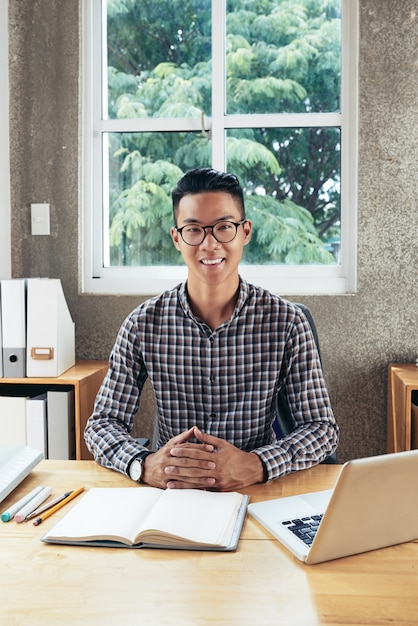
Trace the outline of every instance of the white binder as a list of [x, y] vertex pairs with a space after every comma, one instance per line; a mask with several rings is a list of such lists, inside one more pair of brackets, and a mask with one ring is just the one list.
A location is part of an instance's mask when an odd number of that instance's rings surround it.
[[27, 282], [27, 365], [26, 369], [28, 377], [57, 377], [75, 364], [75, 326], [68, 308], [62, 288], [61, 281], [57, 279], [41, 278], [29, 278]]
[[0, 378], [3, 377], [3, 357], [2, 348], [3, 344], [2, 339], [2, 325], [1, 304], [1, 280], [0, 282]]
[[26, 376], [26, 279], [3, 279], [1, 282], [1, 302], [2, 336], [3, 377], [12, 377], [20, 378]]
[[47, 451], [47, 395], [45, 393], [32, 397], [28, 397], [26, 403], [26, 444], [31, 447], [40, 450], [43, 454], [44, 458], [48, 458]]
[[73, 460], [76, 458], [75, 449], [75, 394], [73, 388], [69, 389], [64, 386], [59, 390], [47, 391], [48, 455], [48, 459], [60, 459]]
[[26, 405], [27, 397], [0, 396], [0, 439], [1, 445], [26, 445]]

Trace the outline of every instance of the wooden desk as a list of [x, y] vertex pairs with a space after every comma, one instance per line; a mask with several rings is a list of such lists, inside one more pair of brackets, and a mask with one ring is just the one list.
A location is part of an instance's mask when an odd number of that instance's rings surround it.
[[[29, 522], [21, 524], [0, 522], [0, 625], [83, 625], [122, 626], [126, 625], [219, 626], [311, 626], [323, 624], [372, 625], [383, 624], [410, 625], [418, 623], [418, 544], [414, 542], [313, 566], [306, 566], [298, 561], [253, 520], [247, 516], [238, 550], [232, 553], [216, 553], [57, 546], [43, 544], [39, 537], [69, 509], [71, 503], [36, 528]], [[0, 504], [2, 510], [39, 484], [52, 485], [54, 495], [79, 486], [117, 486], [139, 488], [127, 478], [88, 461], [43, 461], [11, 496]], [[254, 501], [333, 487], [339, 466], [321, 465], [269, 483], [244, 490]]]

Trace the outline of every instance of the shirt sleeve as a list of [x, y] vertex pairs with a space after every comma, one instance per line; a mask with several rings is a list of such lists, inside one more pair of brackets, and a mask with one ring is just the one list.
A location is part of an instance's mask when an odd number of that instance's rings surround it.
[[123, 473], [127, 473], [129, 464], [133, 457], [146, 451], [130, 434], [132, 430], [135, 416], [138, 410], [141, 391], [147, 377], [146, 371], [136, 337], [134, 321], [132, 315], [123, 323], [109, 358], [109, 365], [107, 373], [97, 395], [93, 412], [87, 422], [84, 435], [87, 447], [93, 455], [96, 462], [106, 467], [114, 469]]
[[336, 450], [338, 444], [339, 430], [332, 409], [322, 370], [321, 362], [311, 328], [303, 313], [299, 314], [293, 324], [287, 340], [285, 358], [283, 363], [281, 384], [286, 396], [295, 425], [295, 429], [291, 433], [274, 443], [252, 450], [261, 458], [268, 481], [298, 470], [306, 469], [321, 462]]

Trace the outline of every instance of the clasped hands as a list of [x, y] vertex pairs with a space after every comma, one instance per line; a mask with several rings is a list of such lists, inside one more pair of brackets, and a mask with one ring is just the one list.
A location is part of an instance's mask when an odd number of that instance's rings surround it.
[[[156, 452], [147, 456], [144, 462], [144, 468], [142, 478], [146, 484], [160, 488], [177, 489], [189, 488], [222, 491], [232, 491], [259, 482], [263, 482], [263, 464], [256, 454], [243, 451], [223, 439], [204, 433], [195, 426], [174, 437]], [[199, 443], [192, 443], [193, 438], [197, 439]]]

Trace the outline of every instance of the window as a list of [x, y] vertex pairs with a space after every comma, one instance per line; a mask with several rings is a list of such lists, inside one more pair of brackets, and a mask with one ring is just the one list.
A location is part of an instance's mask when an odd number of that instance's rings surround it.
[[350, 0], [146, 0], [85, 0], [83, 51], [84, 82], [83, 103], [83, 191], [84, 225], [83, 290], [88, 292], [154, 294], [183, 280], [187, 274], [168, 233], [172, 224], [171, 191], [180, 176], [190, 168], [204, 165], [235, 173], [245, 189], [247, 217], [253, 221], [253, 238], [244, 255], [240, 271], [246, 279], [284, 295], [345, 293], [355, 290], [356, 246], [357, 29], [357, 1]]

